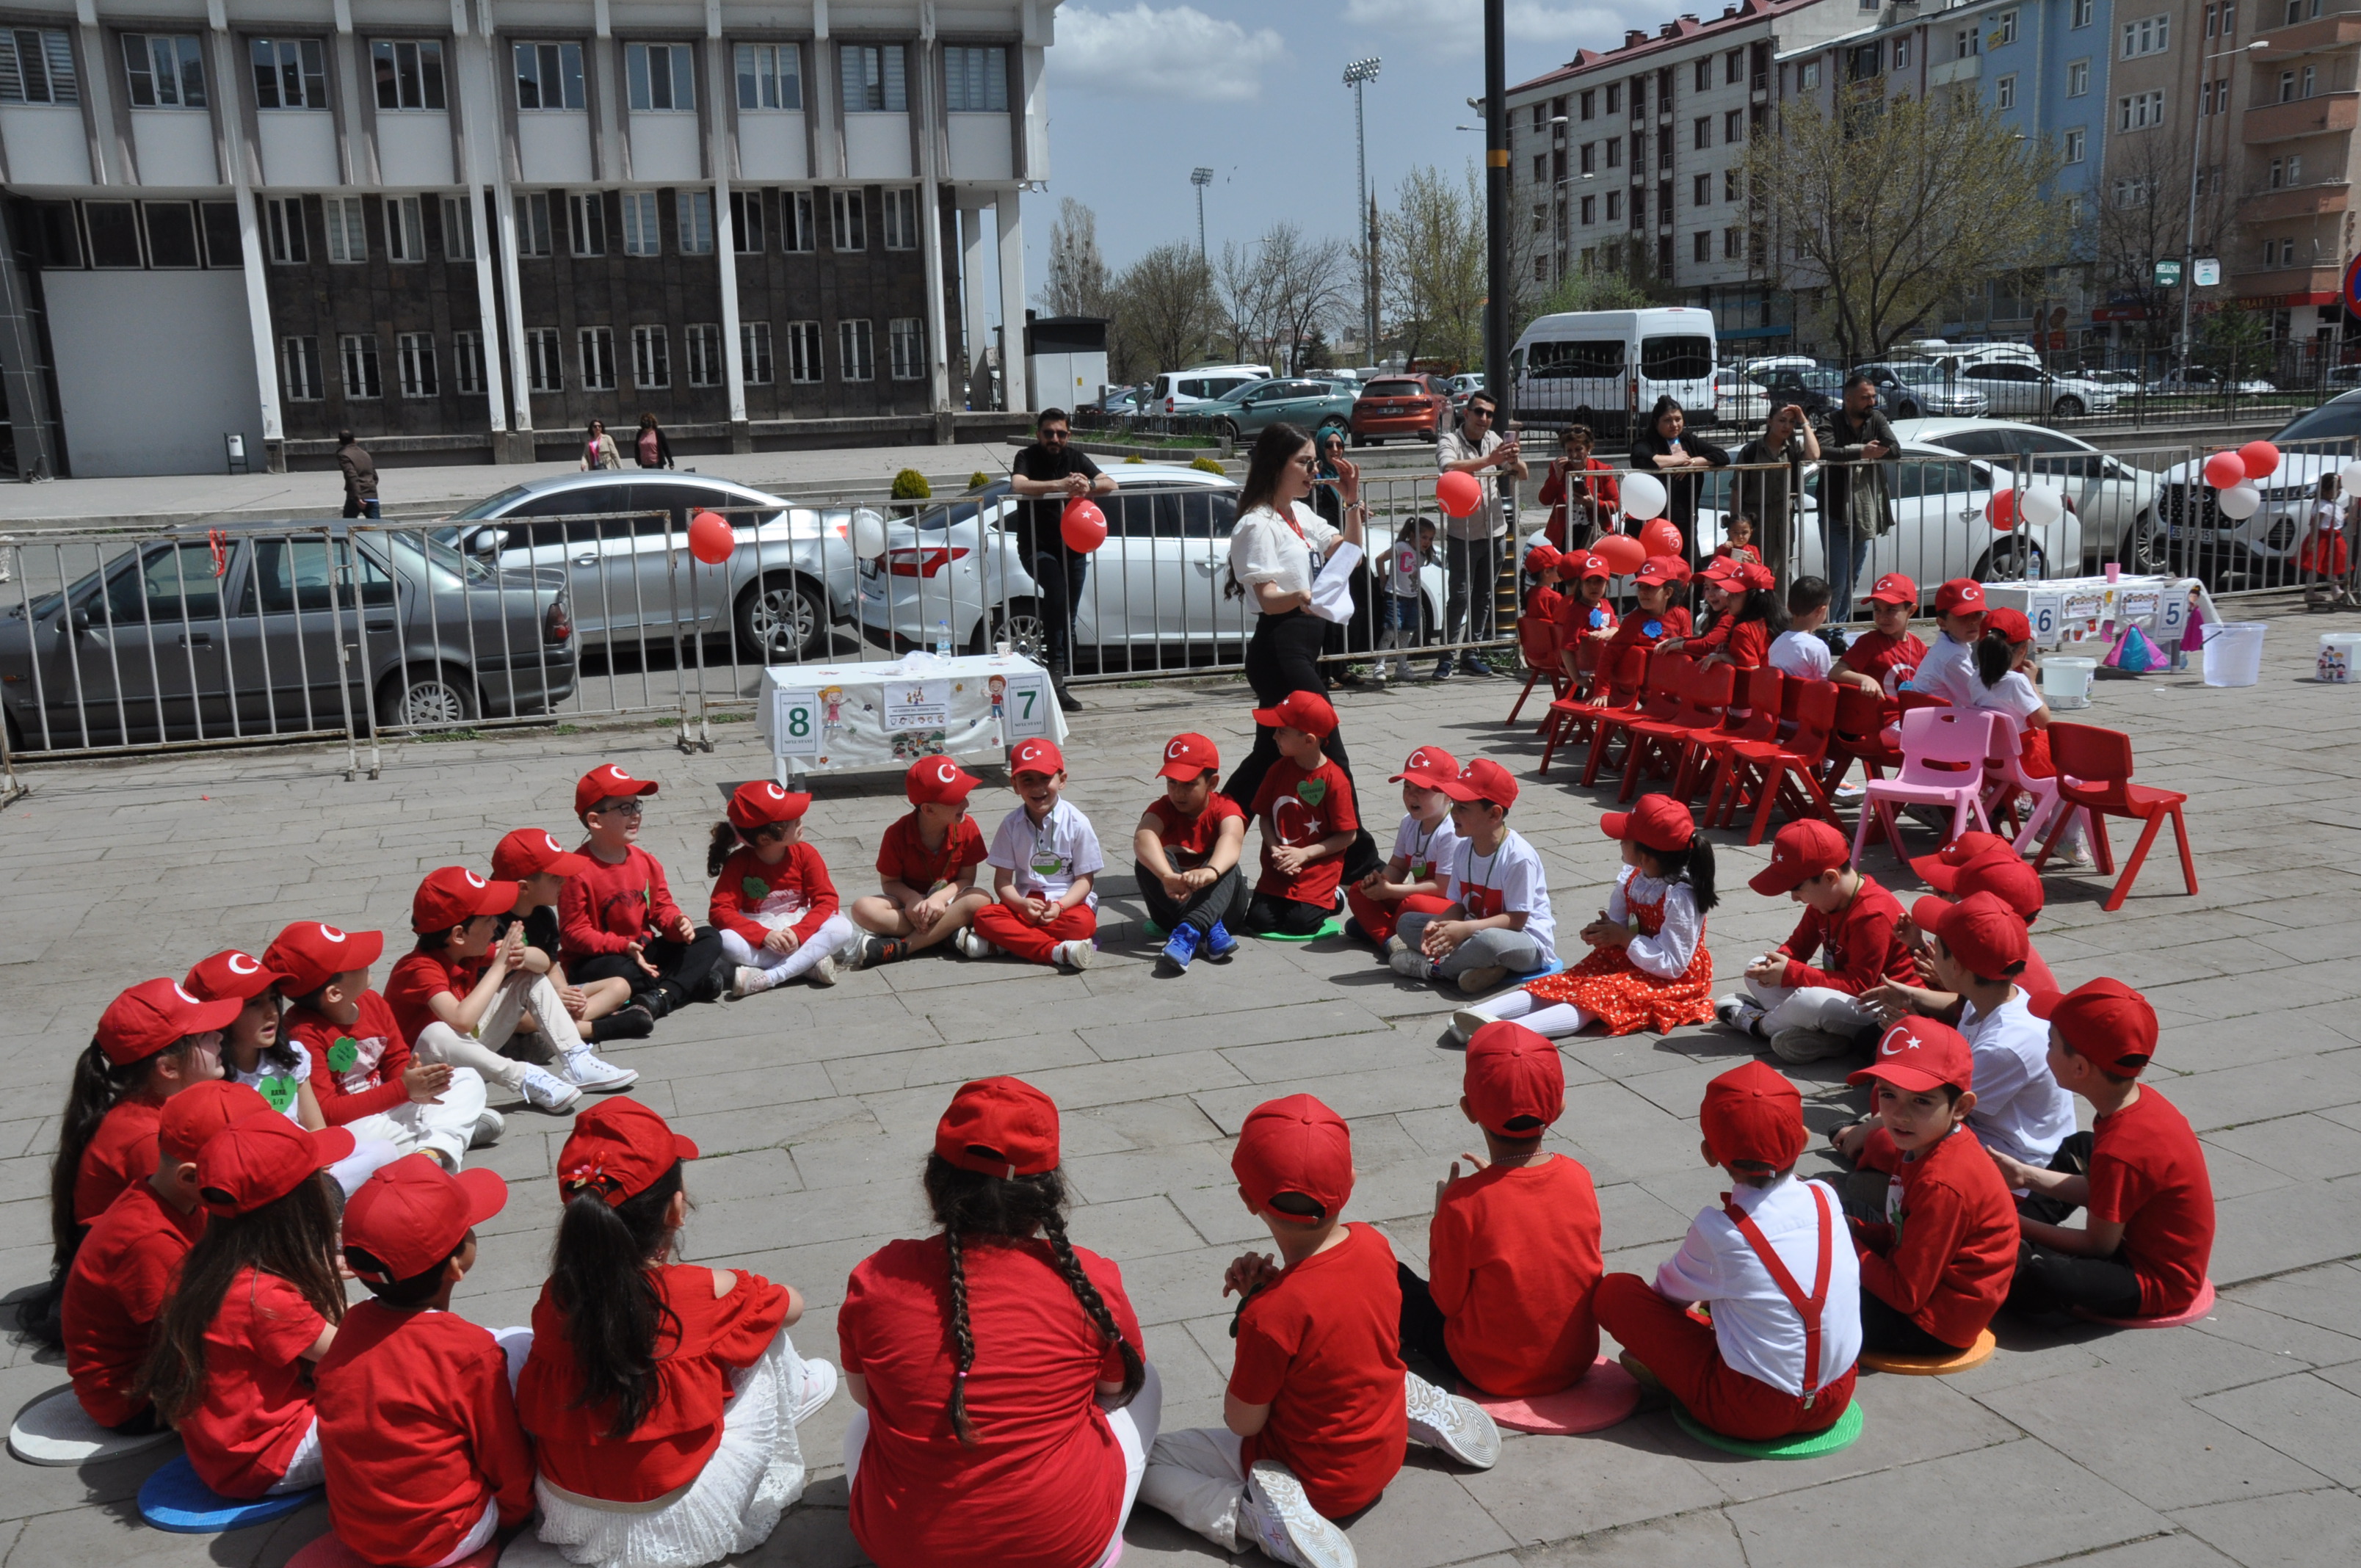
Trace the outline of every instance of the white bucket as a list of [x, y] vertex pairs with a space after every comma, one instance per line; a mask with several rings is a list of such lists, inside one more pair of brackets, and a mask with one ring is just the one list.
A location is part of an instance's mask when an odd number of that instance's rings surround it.
[[2081, 709], [2089, 706], [2089, 694], [2097, 660], [2086, 657], [2051, 656], [2041, 660], [2041, 685], [2046, 702], [2054, 710]]
[[2328, 632], [2321, 634], [2316, 670], [2318, 679], [2324, 684], [2352, 684], [2355, 664], [2361, 662], [2361, 632]]
[[2224, 688], [2258, 685], [2266, 622], [2218, 622], [2204, 628], [2204, 649], [2203, 685]]

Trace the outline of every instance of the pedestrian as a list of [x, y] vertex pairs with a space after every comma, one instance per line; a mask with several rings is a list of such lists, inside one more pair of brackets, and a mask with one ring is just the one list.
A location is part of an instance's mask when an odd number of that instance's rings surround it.
[[1828, 412], [1817, 434], [1823, 460], [1820, 507], [1826, 574], [1832, 587], [1833, 613], [1852, 619], [1854, 587], [1872, 541], [1889, 532], [1896, 522], [1884, 463], [1897, 454], [1900, 443], [1885, 415], [1877, 409], [1877, 387], [1867, 375], [1856, 372], [1847, 378], [1840, 405]]
[[1578, 551], [1591, 543], [1600, 532], [1613, 529], [1620, 496], [1611, 465], [1593, 455], [1594, 436], [1590, 427], [1577, 422], [1561, 433], [1562, 455], [1552, 463], [1537, 496], [1539, 502], [1552, 508], [1545, 532], [1547, 542], [1561, 551]]
[[[1312, 490], [1308, 501], [1316, 514], [1333, 529], [1342, 530], [1345, 504], [1336, 488], [1345, 449], [1345, 433], [1341, 428], [1330, 427], [1318, 432]], [[1380, 630], [1374, 624], [1378, 609], [1368, 569], [1357, 570], [1353, 586], [1353, 613], [1346, 622], [1330, 622], [1324, 634], [1323, 653], [1332, 657], [1347, 653], [1353, 642], [1347, 629], [1357, 621], [1361, 646], [1375, 647]], [[1353, 686], [1370, 684], [1357, 666], [1343, 665], [1336, 678], [1339, 684]], [[1373, 679], [1382, 685], [1382, 669]]]
[[1116, 485], [1086, 455], [1071, 446], [1071, 422], [1065, 410], [1050, 407], [1038, 416], [1036, 443], [1019, 451], [1012, 466], [1012, 490], [1028, 502], [1020, 508], [1017, 524], [1018, 555], [1036, 585], [1045, 628], [1053, 689], [1063, 711], [1074, 712], [1082, 707], [1066, 685], [1071, 669], [1073, 620], [1088, 572], [1089, 557], [1066, 546], [1060, 526], [1063, 506], [1072, 499], [1113, 494]]
[[1668, 497], [1664, 514], [1682, 532], [1685, 554], [1695, 540], [1697, 513], [1702, 488], [1702, 469], [1727, 466], [1731, 460], [1726, 450], [1686, 430], [1686, 411], [1670, 394], [1658, 398], [1646, 426], [1634, 437], [1631, 464], [1634, 470], [1655, 473], [1663, 481]]
[[[1445, 519], [1446, 587], [1445, 643], [1490, 641], [1495, 636], [1494, 616], [1501, 536], [1505, 528], [1497, 489], [1497, 477], [1504, 473], [1521, 481], [1530, 475], [1514, 437], [1504, 437], [1493, 428], [1498, 405], [1487, 391], [1471, 394], [1459, 424], [1442, 433], [1438, 439], [1438, 470], [1494, 477], [1477, 507], [1467, 516]], [[1447, 680], [1455, 671], [1455, 655], [1446, 650], [1438, 659], [1433, 678]], [[1493, 669], [1472, 652], [1462, 663], [1470, 674], [1490, 675]]]
[[365, 517], [374, 520], [380, 517], [378, 476], [371, 455], [360, 445], [352, 429], [339, 431], [336, 460], [344, 478], [345, 493], [342, 515], [346, 520]]
[[582, 457], [578, 467], [583, 470], [620, 469], [621, 462], [616, 444], [607, 432], [602, 421], [592, 419], [588, 422]]
[[1779, 578], [1788, 578], [1795, 570], [1792, 509], [1803, 462], [1817, 462], [1822, 455], [1817, 437], [1800, 406], [1790, 402], [1772, 411], [1762, 433], [1741, 448], [1734, 458], [1741, 470], [1732, 477], [1731, 515], [1743, 514], [1758, 521], [1753, 543], [1762, 562]]
[[639, 422], [640, 427], [635, 444], [635, 454], [638, 466], [644, 469], [675, 467], [674, 457], [667, 439], [653, 412], [643, 412]]

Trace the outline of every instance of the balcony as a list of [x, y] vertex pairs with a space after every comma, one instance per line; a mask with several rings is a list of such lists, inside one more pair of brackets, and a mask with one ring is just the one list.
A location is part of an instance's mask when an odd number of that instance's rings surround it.
[[2305, 56], [2335, 52], [2361, 46], [2361, 15], [2350, 13], [2321, 17], [2267, 31], [2260, 40], [2268, 47], [2255, 51], [2251, 58], [2256, 64], [2278, 64]]
[[2325, 303], [2337, 300], [2342, 281], [2342, 269], [2333, 266], [2305, 268], [2232, 269], [2231, 280], [2235, 297], [2253, 304], [2267, 301], [2278, 303]]
[[2348, 210], [2350, 188], [2348, 181], [2332, 181], [2263, 192], [2240, 201], [2236, 209], [2239, 222], [2250, 225], [2281, 220], [2308, 218]]
[[2243, 138], [2246, 146], [2263, 145], [2325, 133], [2352, 131], [2361, 120], [2361, 90], [2318, 93], [2311, 98], [2252, 107], [2244, 112]]

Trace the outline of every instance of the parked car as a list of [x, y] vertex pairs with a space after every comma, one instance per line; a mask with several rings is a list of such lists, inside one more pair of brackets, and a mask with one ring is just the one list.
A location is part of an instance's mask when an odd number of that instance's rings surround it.
[[2078, 372], [2081, 377], [2114, 392], [2120, 397], [2126, 397], [2142, 390], [2143, 383], [2136, 372], [2125, 369], [2085, 369]]
[[1854, 374], [1868, 374], [1880, 389], [1882, 404], [1889, 409], [1891, 417], [1901, 421], [1931, 417], [1978, 417], [1989, 412], [1989, 399], [1982, 392], [1947, 373], [1943, 367], [1913, 361], [1872, 363], [1856, 367]]
[[1355, 447], [1381, 444], [1387, 440], [1403, 437], [1432, 443], [1438, 439], [1439, 428], [1450, 419], [1449, 399], [1434, 378], [1422, 373], [1388, 376], [1369, 382], [1353, 407], [1348, 419], [1349, 442]]
[[2296, 417], [2268, 439], [2281, 449], [2280, 465], [2260, 486], [2264, 505], [2247, 520], [2235, 520], [2219, 511], [2214, 490], [2202, 478], [2202, 462], [2217, 446], [2158, 476], [2158, 509], [2176, 566], [2216, 582], [2223, 572], [2272, 576], [2291, 573], [2321, 480], [2361, 450], [2361, 390], [2345, 392]]
[[1160, 373], [1149, 384], [1148, 409], [1169, 414], [1188, 411], [1202, 411], [1197, 405], [1217, 400], [1241, 387], [1273, 377], [1272, 367], [1263, 365], [1200, 366], [1184, 371]]
[[1317, 434], [1346, 432], [1356, 399], [1352, 392], [1341, 389], [1341, 384], [1320, 379], [1276, 378], [1244, 385], [1210, 405], [1192, 411], [1213, 416], [1221, 433], [1235, 443], [1257, 435], [1272, 423], [1288, 422]]
[[2201, 366], [2188, 366], [2173, 369], [2149, 382], [2147, 389], [2151, 395], [2244, 396], [2272, 393], [2279, 389], [2268, 379], [2249, 377], [2235, 380], [2212, 368]]
[[1464, 373], [1448, 378], [1445, 383], [1445, 392], [1450, 400], [1455, 416], [1464, 411], [1468, 400], [1476, 392], [1487, 389], [1485, 376], [1479, 373]]
[[[814, 659], [826, 650], [831, 620], [850, 619], [857, 589], [855, 559], [848, 536], [851, 509], [805, 507], [729, 480], [694, 474], [598, 471], [533, 479], [511, 488], [445, 520], [440, 536], [468, 553], [509, 567], [541, 566], [562, 569], [569, 576], [578, 632], [587, 645], [667, 641], [684, 632], [733, 631], [746, 658], [767, 662]], [[738, 542], [730, 562], [689, 576], [686, 532], [692, 514], [709, 509], [729, 520]], [[589, 519], [583, 514], [638, 514]]]
[[1101, 413], [1115, 415], [1132, 415], [1144, 411], [1149, 404], [1152, 390], [1150, 383], [1144, 383], [1138, 386], [1112, 389], [1098, 400], [1095, 406]]
[[2065, 418], [2114, 411], [2118, 399], [2114, 389], [2082, 378], [2055, 374], [2012, 356], [1960, 361], [1954, 373], [1958, 386], [1983, 394], [1992, 414], [2004, 418], [2026, 416]]
[[[2158, 476], [2129, 466], [2075, 435], [2035, 424], [1996, 421], [1932, 418], [1896, 422], [1896, 433], [1906, 443], [1924, 443], [1971, 456], [1993, 459], [2011, 472], [2029, 473], [2031, 482], [2050, 484], [2059, 488], [2081, 520], [2085, 565], [2094, 568], [2108, 561], [2119, 561], [2126, 570], [2144, 573], [2166, 570], [2167, 552], [2163, 529], [2154, 511]], [[2030, 468], [2009, 467], [2009, 462], [2030, 454]]]
[[[1836, 370], [1819, 366], [1801, 367], [1780, 365], [1753, 373], [1764, 401], [1763, 419], [1771, 410], [1791, 403], [1800, 406], [1808, 419], [1819, 420], [1840, 405], [1844, 378]], [[1884, 395], [1881, 388], [1879, 408], [1886, 408]]]
[[[16, 604], [0, 621], [0, 701], [12, 747], [41, 750], [311, 733], [354, 724], [448, 727], [480, 718], [544, 713], [576, 689], [578, 663], [564, 573], [497, 567], [467, 556], [423, 531], [257, 523], [176, 529], [126, 547], [70, 584]], [[20, 547], [18, 569], [36, 580], [45, 565], [38, 543]]]
[[2333, 390], [2361, 389], [2361, 365], [2338, 365], [2327, 368], [2322, 378], [2322, 386]]
[[1760, 382], [1738, 369], [1725, 367], [1716, 370], [1713, 378], [1714, 402], [1713, 418], [1716, 424], [1752, 430], [1768, 418], [1773, 403]]

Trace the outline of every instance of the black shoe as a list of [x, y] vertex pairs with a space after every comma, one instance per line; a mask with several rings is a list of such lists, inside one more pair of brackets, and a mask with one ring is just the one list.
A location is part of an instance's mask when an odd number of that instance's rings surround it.
[[864, 941], [859, 952], [856, 968], [866, 969], [901, 960], [908, 955], [908, 941], [903, 938], [890, 938], [872, 936]]
[[672, 1001], [666, 993], [659, 989], [633, 995], [631, 1006], [644, 1012], [653, 1023], [668, 1015], [673, 1009]]
[[587, 1039], [592, 1043], [644, 1038], [653, 1033], [654, 1016], [647, 1007], [636, 1002], [592, 1023]]
[[1071, 713], [1082, 711], [1084, 707], [1061, 680], [1053, 680], [1053, 689], [1055, 696], [1062, 711]]

